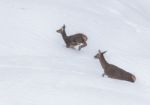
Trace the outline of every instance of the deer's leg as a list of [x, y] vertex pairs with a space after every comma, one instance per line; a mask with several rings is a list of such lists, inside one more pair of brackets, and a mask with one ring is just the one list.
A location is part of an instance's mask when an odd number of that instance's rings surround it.
[[78, 49], [80, 52], [81, 48], [82, 48], [88, 45], [87, 44], [85, 41], [81, 46], [80, 45]]
[[69, 45], [66, 45], [66, 48], [69, 48]]
[[102, 76], [103, 77], [107, 74], [103, 73]]
[[70, 45], [70, 48], [75, 49], [74, 45]]
[[70, 44], [69, 40], [66, 39], [65, 41], [67, 49], [68, 48], [70, 48]]
[[68, 43], [66, 43], [66, 47], [69, 48], [70, 48], [70, 44]]
[[67, 48], [71, 48], [74, 49], [76, 48], [72, 45], [66, 45]]

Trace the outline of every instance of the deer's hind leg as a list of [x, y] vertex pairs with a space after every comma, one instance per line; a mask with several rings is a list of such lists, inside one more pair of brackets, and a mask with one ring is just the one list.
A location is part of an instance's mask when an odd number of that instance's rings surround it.
[[81, 49], [82, 48], [88, 45], [87, 44], [86, 42], [83, 42], [83, 44], [79, 46], [78, 50], [80, 51]]

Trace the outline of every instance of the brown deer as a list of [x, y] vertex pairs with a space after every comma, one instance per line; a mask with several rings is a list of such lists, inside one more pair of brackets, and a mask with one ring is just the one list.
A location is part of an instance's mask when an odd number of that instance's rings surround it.
[[99, 50], [98, 52], [94, 57], [98, 59], [99, 59], [100, 62], [102, 67], [104, 70], [104, 72], [102, 76], [104, 77], [104, 75], [106, 75], [110, 78], [122, 80], [130, 81], [131, 82], [135, 82], [136, 78], [134, 75], [116, 66], [112, 64], [110, 64], [105, 60], [104, 55], [106, 52], [107, 51], [102, 52]]
[[73, 48], [78, 45], [80, 45], [78, 49], [78, 50], [82, 50], [80, 49], [84, 47], [88, 45], [87, 44], [86, 42], [88, 38], [87, 37], [87, 36], [81, 33], [79, 33], [69, 36], [67, 36], [65, 29], [65, 25], [63, 25], [61, 29], [60, 27], [60, 29], [55, 32], [57, 32], [61, 34], [65, 43], [66, 43], [66, 47], [69, 48]]

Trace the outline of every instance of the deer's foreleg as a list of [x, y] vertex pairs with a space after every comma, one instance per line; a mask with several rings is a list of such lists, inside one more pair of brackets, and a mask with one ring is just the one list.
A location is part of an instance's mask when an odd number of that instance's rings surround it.
[[103, 77], [107, 74], [103, 73], [102, 76]]

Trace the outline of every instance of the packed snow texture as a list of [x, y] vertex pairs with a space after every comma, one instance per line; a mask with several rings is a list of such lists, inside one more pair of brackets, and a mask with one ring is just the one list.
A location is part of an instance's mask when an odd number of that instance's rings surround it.
[[[150, 0], [0, 0], [0, 50], [0, 105], [150, 105]], [[135, 83], [131, 83], [126, 81], [111, 79], [107, 77], [102, 77], [103, 70], [98, 60], [94, 59], [94, 55], [98, 52], [98, 48], [103, 51], [107, 50], [105, 56], [108, 62], [116, 65], [135, 75], [137, 79]], [[55, 32], [65, 23], [67, 35], [71, 35], [80, 32], [86, 34], [88, 37], [88, 46], [79, 51], [76, 49], [70, 49], [66, 47], [61, 35]]]

